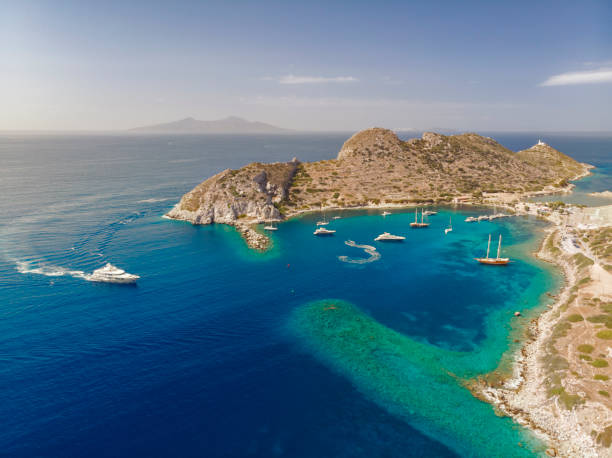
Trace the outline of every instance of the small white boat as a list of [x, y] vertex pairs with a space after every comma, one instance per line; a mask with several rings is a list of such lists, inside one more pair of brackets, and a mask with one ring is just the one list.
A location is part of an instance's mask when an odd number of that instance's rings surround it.
[[426, 216], [435, 215], [437, 214], [437, 211], [428, 210], [424, 212], [425, 217]]
[[320, 227], [316, 229], [313, 234], [316, 236], [326, 236], [333, 235], [336, 231], [337, 230], [332, 230], [322, 227]]
[[374, 239], [376, 241], [384, 241], [397, 242], [404, 241], [406, 237], [402, 236], [394, 235], [387, 232], [383, 232], [385, 233], [381, 234]]
[[453, 230], [452, 225], [452, 218], [450, 218], [449, 221], [449, 227], [445, 228], [445, 235], [452, 231]]
[[114, 283], [133, 283], [140, 278], [138, 275], [130, 274], [121, 269], [117, 268], [108, 262], [104, 267], [93, 271], [93, 273], [85, 277], [87, 281]]
[[341, 217], [339, 216], [335, 216], [331, 219], [338, 220], [336, 219], [341, 219]]
[[391, 214], [390, 212], [384, 211], [382, 214], [382, 216], [386, 216]]
[[477, 218], [477, 222], [478, 220], [479, 222], [483, 220], [489, 220], [489, 216], [487, 215], [482, 215]]
[[277, 227], [272, 224], [273, 225], [270, 225], [264, 226], [264, 230], [271, 231], [277, 231], [278, 229]]
[[470, 216], [465, 219], [465, 222], [477, 222], [478, 220], [478, 218]]

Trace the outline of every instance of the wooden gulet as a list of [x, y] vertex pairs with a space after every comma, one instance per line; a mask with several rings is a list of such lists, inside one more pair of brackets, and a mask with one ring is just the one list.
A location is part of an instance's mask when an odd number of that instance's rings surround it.
[[410, 222], [410, 227], [413, 228], [425, 228], [429, 226], [429, 223], [424, 223], [424, 217], [423, 210], [422, 208], [421, 215], [421, 222], [418, 222], [418, 209], [415, 208], [415, 221], [411, 223]]
[[484, 258], [475, 258], [479, 263], [489, 265], [505, 265], [511, 262], [509, 258], [500, 258], [501, 250], [501, 243], [502, 237], [500, 233], [497, 254], [496, 258], [489, 258], [491, 239], [491, 233], [489, 236], [486, 257]]

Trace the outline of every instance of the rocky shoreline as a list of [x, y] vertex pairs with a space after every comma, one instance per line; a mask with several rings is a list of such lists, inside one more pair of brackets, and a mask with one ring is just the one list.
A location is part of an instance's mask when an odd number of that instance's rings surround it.
[[[591, 285], [581, 285], [579, 266], [569, 259], [575, 252], [567, 252], [568, 246], [560, 242], [566, 236], [558, 218], [548, 217], [555, 225], [549, 229], [536, 254], [538, 258], [561, 267], [565, 278], [565, 284], [555, 303], [530, 322], [526, 330], [526, 339], [520, 350], [515, 353], [512, 375], [506, 379], [481, 377], [469, 386], [475, 396], [493, 405], [499, 412], [512, 418], [518, 423], [532, 431], [549, 445], [547, 455], [570, 457], [612, 457], [612, 450], [606, 442], [612, 423], [612, 413], [609, 406], [596, 399], [579, 400], [569, 408], [546, 388], [551, 375], [543, 361], [550, 355], [550, 342], [561, 322], [566, 319], [567, 304], [572, 302], [582, 289], [594, 287]], [[604, 295], [612, 295], [612, 285], [605, 282], [600, 289]]]

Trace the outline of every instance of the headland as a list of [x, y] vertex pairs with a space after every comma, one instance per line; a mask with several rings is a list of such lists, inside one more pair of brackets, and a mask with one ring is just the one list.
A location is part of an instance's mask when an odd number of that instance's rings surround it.
[[190, 191], [167, 213], [167, 217], [199, 224], [221, 223], [237, 226], [251, 248], [265, 250], [269, 245], [268, 237], [256, 231], [255, 224], [283, 220], [304, 212], [334, 209], [405, 207], [414, 205], [451, 203], [480, 204], [495, 200], [514, 206], [524, 196], [540, 193], [567, 192], [573, 187], [570, 181], [587, 175], [591, 166], [579, 162], [541, 142], [528, 149], [514, 153], [491, 138], [470, 133], [450, 136], [427, 132], [422, 137], [403, 141], [392, 131], [380, 128], [372, 128], [357, 133], [346, 141], [335, 159], [312, 162], [300, 162], [297, 158], [285, 163], [251, 163], [237, 170], [225, 170], [203, 182]]

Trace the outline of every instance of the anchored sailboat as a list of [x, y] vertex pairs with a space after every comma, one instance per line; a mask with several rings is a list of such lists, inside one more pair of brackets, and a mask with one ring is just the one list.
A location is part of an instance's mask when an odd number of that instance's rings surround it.
[[450, 217], [449, 220], [449, 228], [448, 226], [445, 230], [445, 235], [452, 231], [453, 230], [452, 225], [452, 217]]
[[491, 234], [489, 237], [486, 256], [485, 258], [475, 258], [478, 262], [482, 264], [493, 265], [505, 265], [511, 262], [509, 258], [500, 258], [501, 248], [501, 243], [502, 237], [500, 233], [497, 254], [496, 258], [490, 258], [489, 256], [491, 240]]
[[278, 229], [275, 224], [276, 223], [272, 222], [271, 223], [265, 226], [264, 225], [264, 230], [271, 231], [277, 231]]
[[322, 210], [323, 215], [323, 219], [321, 221], [317, 221], [316, 225], [319, 226], [324, 226], [329, 224], [329, 222], [326, 217], [325, 212], [326, 211]]
[[425, 228], [429, 226], [429, 223], [424, 222], [424, 215], [423, 210], [422, 208], [421, 215], [421, 220], [422, 221], [418, 222], [418, 209], [415, 208], [415, 221], [409, 224], [413, 228]]

